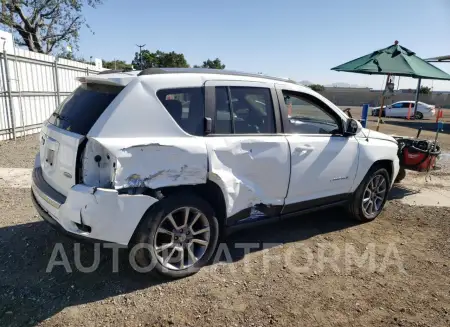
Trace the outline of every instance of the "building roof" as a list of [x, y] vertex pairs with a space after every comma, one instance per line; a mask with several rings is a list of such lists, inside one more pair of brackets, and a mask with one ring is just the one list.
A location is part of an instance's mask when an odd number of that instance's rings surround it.
[[450, 55], [446, 55], [448, 56], [442, 56], [431, 58], [425, 59], [426, 61], [431, 62], [450, 62]]

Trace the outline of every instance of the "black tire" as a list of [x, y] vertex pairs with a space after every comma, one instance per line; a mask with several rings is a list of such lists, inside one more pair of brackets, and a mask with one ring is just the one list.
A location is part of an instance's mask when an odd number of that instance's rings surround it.
[[406, 170], [404, 168], [400, 167], [399, 171], [395, 180], [395, 183], [400, 183], [406, 176]]
[[420, 112], [416, 112], [415, 118], [421, 120], [419, 119], [423, 119], [423, 114]]
[[[352, 218], [362, 222], [366, 222], [374, 220], [378, 216], [382, 210], [386, 202], [390, 187], [390, 178], [388, 173], [386, 169], [379, 166], [373, 166], [369, 171], [363, 180], [354, 193], [350, 202], [348, 206], [348, 210]], [[381, 176], [385, 179], [386, 187], [386, 191], [384, 197], [378, 210], [376, 210], [375, 214], [369, 215], [367, 213], [363, 208], [363, 200], [364, 194], [369, 183], [376, 176]]]
[[[180, 193], [172, 194], [156, 203], [153, 208], [146, 213], [137, 229], [133, 240], [132, 245], [138, 245], [139, 250], [133, 252], [132, 248], [130, 255], [134, 256], [136, 263], [139, 267], [154, 267], [151, 271], [172, 279], [186, 277], [197, 272], [209, 262], [214, 253], [217, 246], [219, 232], [219, 225], [213, 209], [207, 202], [196, 194]], [[176, 210], [185, 207], [195, 208], [205, 216], [209, 224], [209, 243], [200, 259], [188, 268], [177, 270], [166, 268], [162, 264], [157, 258], [157, 254], [153, 245], [159, 227], [165, 217]]]

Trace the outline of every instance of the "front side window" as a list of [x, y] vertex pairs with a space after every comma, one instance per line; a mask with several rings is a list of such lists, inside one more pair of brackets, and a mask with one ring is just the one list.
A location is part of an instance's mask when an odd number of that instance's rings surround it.
[[186, 132], [192, 135], [202, 136], [204, 133], [204, 98], [203, 89], [199, 87], [194, 88], [165, 89], [157, 91], [157, 96], [166, 109], [181, 128]]
[[333, 115], [329, 112], [332, 109], [326, 109], [324, 104], [318, 99], [310, 95], [297, 92], [283, 91], [284, 102], [288, 110], [288, 126], [285, 126], [285, 132], [296, 134], [332, 134], [339, 133], [341, 129], [341, 125], [338, 118]]
[[215, 134], [266, 134], [275, 133], [274, 110], [270, 89], [266, 88], [250, 87], [216, 87], [215, 94], [216, 103]]

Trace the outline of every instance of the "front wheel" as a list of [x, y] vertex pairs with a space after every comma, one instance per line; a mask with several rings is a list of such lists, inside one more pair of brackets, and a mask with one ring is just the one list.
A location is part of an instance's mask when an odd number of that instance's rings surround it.
[[388, 171], [384, 168], [372, 168], [358, 187], [353, 196], [349, 204], [349, 212], [353, 218], [363, 222], [367, 222], [373, 220], [379, 215], [383, 208], [387, 199], [387, 197], [390, 185]]
[[139, 267], [153, 270], [166, 277], [173, 278], [185, 277], [195, 273], [209, 262], [217, 245], [219, 233], [219, 224], [210, 205], [204, 200], [196, 195], [191, 194], [177, 193], [161, 200], [145, 215], [138, 229], [133, 244], [139, 249], [134, 252], [134, 258]]
[[416, 119], [423, 119], [423, 114], [421, 112], [417, 112], [415, 116]]

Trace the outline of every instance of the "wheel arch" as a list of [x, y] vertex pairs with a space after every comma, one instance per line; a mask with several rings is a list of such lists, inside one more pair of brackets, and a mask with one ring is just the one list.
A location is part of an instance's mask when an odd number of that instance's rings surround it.
[[[147, 188], [142, 193], [156, 198], [160, 200], [165, 197], [174, 196], [185, 193], [190, 194], [194, 193], [209, 203], [213, 209], [216, 217], [219, 223], [220, 232], [222, 233], [225, 227], [227, 215], [227, 208], [224, 194], [221, 187], [213, 181], [207, 180], [206, 184], [186, 185], [176, 186], [170, 187], [166, 187], [155, 190]], [[144, 213], [136, 227], [133, 235], [130, 240], [131, 245], [144, 217], [148, 212], [152, 210], [158, 205], [159, 201], [149, 207], [145, 213]]]
[[358, 168], [358, 172], [353, 184], [352, 191], [353, 193], [357, 189], [360, 184], [368, 174], [378, 168], [385, 168], [387, 171], [390, 179], [389, 181], [391, 185], [393, 180], [395, 179], [394, 173], [395, 171], [393, 159], [381, 158], [374, 161], [370, 164], [367, 163], [359, 166]]
[[388, 173], [390, 178], [390, 181], [391, 183], [394, 178], [393, 174], [394, 172], [394, 165], [392, 160], [386, 159], [381, 159], [374, 162], [368, 171], [367, 174], [372, 171], [378, 168], [384, 168], [386, 169]]

